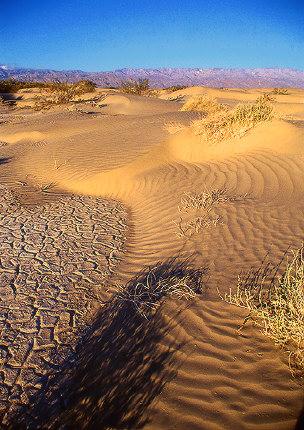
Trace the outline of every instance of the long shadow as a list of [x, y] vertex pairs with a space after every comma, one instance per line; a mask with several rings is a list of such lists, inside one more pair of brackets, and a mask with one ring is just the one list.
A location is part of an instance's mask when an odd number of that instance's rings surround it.
[[[67, 400], [67, 407], [59, 421], [64, 424], [66, 429], [129, 429], [142, 428], [149, 420], [148, 408], [156, 396], [160, 394], [165, 385], [176, 375], [178, 363], [174, 354], [184, 345], [173, 339], [168, 340], [168, 334], [176, 323], [175, 318], [171, 318], [170, 323], [162, 314], [161, 307], [155, 312], [149, 308], [145, 310], [144, 318], [131, 301], [119, 301], [118, 296], [114, 298], [101, 312], [96, 323], [92, 334], [85, 343], [79, 356], [80, 364], [69, 389], [70, 393]], [[187, 268], [181, 264], [171, 261], [154, 268], [152, 282], [151, 277], [151, 268], [144, 271], [130, 281], [125, 289], [131, 293], [141, 285], [147, 285], [147, 280], [150, 279], [152, 290], [160, 279], [182, 279], [186, 277], [198, 294], [202, 286], [203, 273]], [[165, 294], [165, 291], [154, 297], [155, 301], [160, 302]]]
[[[150, 407], [154, 400], [162, 391], [164, 387], [176, 374], [179, 363], [177, 352], [184, 346], [184, 342], [177, 342], [169, 333], [178, 323], [180, 316], [180, 307], [174, 316], [163, 315], [161, 303], [167, 291], [158, 289], [160, 279], [187, 280], [193, 292], [200, 293], [206, 272], [190, 269], [185, 265], [171, 261], [158, 265], [155, 269], [148, 268], [132, 279], [125, 287], [129, 294], [123, 296], [119, 293], [103, 306], [89, 332], [78, 346], [71, 370], [71, 361], [62, 366], [62, 372], [50, 379], [44, 393], [39, 395], [39, 400], [32, 399], [29, 413], [34, 421], [26, 414], [15, 418], [17, 423], [8, 428], [15, 429], [31, 428], [76, 430], [137, 429], [142, 428], [150, 419]], [[139, 286], [148, 284], [150, 292], [157, 291], [153, 298], [155, 307], [153, 308], [145, 295], [140, 295], [141, 299], [150, 305], [140, 308], [145, 311], [141, 313], [129, 297], [134, 297], [134, 291], [138, 294]]]
[[110, 428], [125, 429], [141, 428], [148, 422], [149, 418], [146, 414], [147, 409], [153, 400], [176, 374], [177, 363], [173, 355], [182, 345], [172, 341], [164, 347], [160, 343], [172, 327], [167, 325], [160, 312], [156, 313], [151, 320], [143, 320], [139, 314], [130, 314], [131, 310], [129, 303], [125, 308], [113, 313], [111, 307], [103, 311], [99, 318], [98, 326], [83, 347], [80, 357], [80, 362], [70, 387], [70, 394], [67, 399], [67, 409], [62, 413], [59, 423], [63, 423], [67, 429], [106, 429]]
[[12, 157], [2, 157], [4, 158], [0, 158], [0, 165], [9, 163], [11, 161]]

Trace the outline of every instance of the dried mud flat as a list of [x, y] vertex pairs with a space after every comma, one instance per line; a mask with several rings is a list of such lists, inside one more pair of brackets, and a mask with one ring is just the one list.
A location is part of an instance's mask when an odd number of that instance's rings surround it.
[[[21, 207], [11, 192], [1, 185], [0, 216], [0, 246], [1, 252], [0, 297], [0, 317], [1, 335], [0, 339], [1, 411], [1, 425], [20, 424], [37, 429], [41, 423], [41, 415], [57, 416], [63, 400], [56, 379], [60, 374], [60, 385], [75, 361], [75, 350], [88, 330], [100, 301], [106, 299], [104, 282], [109, 276], [120, 259], [125, 238], [126, 214], [121, 205], [104, 199], [77, 196], [65, 197], [56, 202], [31, 209]], [[33, 404], [38, 407], [33, 411]]]

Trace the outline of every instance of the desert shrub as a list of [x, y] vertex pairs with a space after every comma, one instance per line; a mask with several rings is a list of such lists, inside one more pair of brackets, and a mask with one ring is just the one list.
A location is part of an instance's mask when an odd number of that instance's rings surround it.
[[278, 95], [286, 95], [288, 94], [288, 90], [285, 88], [274, 88], [272, 92], [273, 94]]
[[256, 324], [263, 328], [263, 333], [273, 339], [275, 343], [289, 352], [289, 361], [290, 367], [293, 372], [299, 370], [303, 373], [304, 367], [304, 243], [301, 248], [293, 252], [292, 258], [287, 258], [282, 274], [279, 276], [280, 267], [283, 263], [284, 259], [276, 266], [267, 263], [265, 258], [258, 269], [252, 269], [243, 275], [239, 276], [237, 288], [236, 292], [227, 294], [222, 298], [229, 303], [238, 306], [246, 308], [249, 312], [239, 330], [243, 329], [246, 323], [251, 319]]
[[271, 103], [261, 101], [263, 102], [258, 102], [254, 104], [238, 104], [231, 114], [227, 116], [228, 121], [232, 124], [236, 123], [237, 124], [243, 124], [247, 126], [255, 126], [258, 122], [268, 121], [272, 119], [273, 111], [273, 107]]
[[131, 79], [128, 81], [124, 81], [122, 82], [120, 87], [120, 91], [125, 93], [141, 95], [145, 93], [149, 90], [149, 81], [146, 77], [145, 79], [141, 79], [135, 80]]
[[16, 92], [21, 89], [34, 88], [47, 88], [49, 85], [49, 83], [34, 82], [22, 81], [16, 81], [12, 79], [9, 79], [5, 80], [0, 80], [0, 93], [12, 93]]
[[76, 83], [76, 84], [81, 92], [80, 93], [82, 94], [90, 92], [95, 92], [96, 90], [97, 85], [93, 81], [87, 80], [82, 80]]
[[258, 104], [269, 103], [267, 102], [272, 103], [276, 101], [276, 98], [271, 95], [271, 93], [264, 93], [264, 94], [260, 96], [256, 99], [256, 103]]
[[220, 111], [201, 119], [192, 121], [191, 126], [196, 135], [200, 135], [206, 142], [216, 143], [229, 138], [238, 136], [239, 137], [243, 136], [248, 130], [256, 126], [258, 123], [272, 120], [274, 117], [274, 110], [271, 103], [259, 101], [258, 103], [252, 104], [238, 104], [232, 111], [226, 112]]
[[62, 82], [59, 80], [55, 80], [50, 83], [49, 82], [47, 86], [44, 93], [36, 97], [35, 110], [39, 110], [48, 108], [52, 105], [61, 104], [66, 104], [70, 102], [75, 102], [75, 97], [79, 96], [85, 93], [95, 91], [96, 86], [93, 82], [86, 80], [80, 81], [76, 83], [70, 83]]
[[178, 91], [183, 89], [188, 88], [188, 85], [174, 85], [174, 86], [163, 88], [169, 92], [171, 92]]
[[212, 97], [206, 96], [202, 96], [204, 97], [198, 97], [192, 98], [189, 100], [182, 106], [181, 111], [204, 111], [208, 113], [213, 113], [222, 111], [226, 111], [228, 109], [223, 105], [218, 103], [216, 99]]

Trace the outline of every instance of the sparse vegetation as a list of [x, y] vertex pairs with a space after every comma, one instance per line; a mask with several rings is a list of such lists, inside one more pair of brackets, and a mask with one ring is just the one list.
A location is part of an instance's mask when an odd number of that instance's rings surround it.
[[192, 299], [200, 292], [203, 272], [199, 270], [187, 269], [175, 263], [170, 263], [164, 272], [164, 266], [152, 268], [143, 276], [125, 286], [126, 285], [116, 285], [117, 291], [112, 300], [115, 306], [122, 306], [126, 304], [132, 305], [136, 311], [143, 317], [147, 319], [152, 311], [156, 310], [160, 306], [162, 299], [166, 296], [176, 297], [174, 298], [188, 300]]
[[49, 85], [49, 83], [34, 82], [22, 81], [15, 81], [12, 79], [8, 79], [6, 80], [0, 80], [0, 93], [14, 93], [21, 89], [34, 88], [47, 88]]
[[134, 94], [141, 95], [147, 93], [149, 90], [149, 81], [146, 77], [145, 79], [141, 79], [135, 80], [132, 79], [128, 81], [124, 81], [121, 83], [120, 90], [122, 92], [130, 94]]
[[221, 203], [229, 201], [234, 201], [238, 198], [235, 196], [231, 196], [233, 197], [227, 195], [227, 192], [224, 188], [219, 190], [213, 190], [210, 192], [204, 192], [200, 194], [195, 194], [185, 193], [185, 197], [181, 199], [181, 205], [178, 207], [179, 211], [184, 210], [188, 210], [189, 208], [196, 209], [205, 209], [209, 210], [214, 204]]
[[271, 95], [271, 93], [264, 93], [263, 95], [259, 96], [256, 100], [256, 102], [257, 104], [270, 103], [276, 102], [276, 98]]
[[49, 83], [44, 92], [36, 97], [35, 110], [40, 110], [49, 108], [51, 105], [66, 104], [72, 102], [78, 102], [74, 98], [88, 92], [92, 92], [96, 90], [96, 84], [90, 81], [86, 80], [80, 81], [74, 84], [61, 82], [58, 80], [56, 80], [50, 83]]
[[273, 94], [278, 95], [288, 95], [288, 90], [285, 88], [274, 88], [272, 92]]
[[50, 82], [38, 82], [20, 81], [16, 81], [12, 79], [8, 79], [6, 80], [0, 80], [0, 93], [14, 93], [22, 89], [38, 88], [45, 89], [52, 89], [56, 88], [57, 90], [61, 85], [61, 89], [63, 89], [63, 86], [75, 86], [84, 91], [81, 93], [95, 91], [97, 85], [93, 82], [88, 80], [84, 80], [80, 81], [75, 84], [62, 83], [58, 80]]
[[[192, 193], [185, 193], [185, 197], [182, 197], [180, 205], [178, 207], [179, 212], [185, 213], [180, 218], [179, 222], [174, 222], [178, 229], [177, 236], [180, 238], [184, 238], [188, 239], [192, 237], [194, 233], [198, 233], [202, 229], [214, 227], [222, 223], [222, 217], [211, 212], [214, 206], [226, 202], [234, 202], [241, 199], [243, 199], [248, 195], [238, 196], [235, 195], [229, 196], [224, 188], [219, 190], [213, 190], [210, 192], [205, 192], [200, 194]], [[188, 218], [184, 215], [192, 210], [196, 212], [190, 217], [190, 221], [184, 218]]]
[[249, 130], [254, 127], [259, 123], [272, 120], [274, 117], [274, 109], [271, 103], [260, 100], [254, 104], [238, 104], [232, 111], [226, 112], [221, 112], [221, 111], [198, 120], [192, 121], [191, 126], [195, 134], [200, 136], [205, 141], [211, 143], [216, 143], [232, 137], [241, 137]]
[[[285, 254], [279, 265], [275, 266], [267, 263], [265, 258], [258, 269], [252, 269], [244, 275], [240, 275], [238, 281], [237, 289], [235, 293], [225, 294], [222, 298], [229, 303], [249, 310], [249, 314], [245, 318], [244, 322], [239, 330], [243, 329], [247, 322], [251, 320], [256, 324], [263, 328], [263, 333], [273, 339], [276, 344], [288, 351], [289, 355], [289, 363], [291, 371], [295, 373], [304, 371], [304, 243], [301, 248], [293, 252], [292, 258], [288, 258]], [[287, 259], [282, 275], [278, 274], [285, 259]]]
[[181, 109], [181, 111], [203, 111], [207, 113], [208, 114], [213, 114], [217, 112], [225, 112], [227, 111], [227, 107], [221, 104], [219, 104], [215, 98], [207, 96], [201, 96], [203, 97], [198, 97], [192, 98], [185, 103]]
[[164, 88], [165, 90], [169, 92], [173, 92], [178, 91], [183, 89], [188, 88], [188, 85], [175, 85], [173, 86]]

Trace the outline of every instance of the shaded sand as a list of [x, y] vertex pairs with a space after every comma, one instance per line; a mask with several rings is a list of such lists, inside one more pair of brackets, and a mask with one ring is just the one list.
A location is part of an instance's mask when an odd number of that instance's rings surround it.
[[[49, 211], [44, 223], [51, 222], [53, 200], [63, 190], [76, 194], [112, 198], [122, 202], [128, 211], [128, 233], [123, 256], [107, 286], [108, 292], [98, 289], [100, 296], [109, 297], [117, 280], [126, 282], [150, 266], [161, 265], [175, 258], [194, 268], [208, 269], [201, 295], [191, 302], [166, 300], [154, 319], [148, 322], [123, 309], [114, 313], [106, 307], [99, 307], [98, 300], [91, 318], [83, 315], [87, 325], [92, 324], [92, 329], [77, 353], [78, 370], [69, 372], [68, 393], [56, 379], [49, 385], [62, 394], [62, 402], [57, 409], [47, 412], [35, 409], [36, 423], [48, 423], [63, 410], [58, 422], [67, 422], [67, 428], [73, 428], [75, 421], [80, 428], [136, 428], [143, 424], [145, 429], [293, 429], [303, 406], [304, 395], [300, 380], [292, 378], [288, 368], [288, 355], [280, 350], [255, 327], [248, 325], [239, 336], [235, 333], [247, 311], [228, 305], [220, 299], [217, 289], [223, 293], [235, 288], [239, 272], [260, 263], [269, 249], [272, 262], [277, 263], [287, 247], [300, 247], [304, 234], [304, 159], [303, 155], [304, 117], [303, 91], [291, 89], [288, 96], [278, 96], [276, 107], [294, 118], [259, 125], [244, 136], [213, 146], [203, 145], [186, 130], [170, 137], [163, 127], [166, 122], [177, 121], [186, 125], [199, 114], [195, 112], [179, 112], [180, 103], [111, 93], [103, 116], [103, 106], [90, 115], [58, 109], [40, 114], [26, 114], [17, 109], [3, 114], [12, 121], [1, 125], [0, 140], [5, 143], [0, 149], [0, 180], [27, 205], [40, 204], [30, 215], [35, 218], [41, 212]], [[225, 188], [228, 196], [238, 196], [235, 200], [222, 202], [212, 208], [210, 224], [188, 238], [178, 237], [178, 225], [184, 225], [201, 215], [197, 210], [179, 211], [178, 207], [186, 193], [200, 193]], [[167, 99], [197, 95], [212, 95], [227, 101], [228, 105], [255, 100], [264, 90], [221, 90], [196, 87], [165, 95]], [[84, 251], [93, 240], [89, 233], [85, 240], [79, 239]], [[86, 216], [76, 215], [76, 225], [87, 225]], [[74, 204], [88, 197], [73, 197], [67, 206], [72, 209]], [[89, 212], [94, 214], [101, 203], [90, 197], [93, 205]], [[85, 294], [96, 286], [98, 275], [90, 288], [86, 285]], [[122, 241], [123, 232], [114, 219]], [[103, 217], [94, 223], [103, 227]], [[13, 115], [23, 116], [17, 121], [13, 121]], [[211, 221], [217, 218], [221, 220], [216, 226]], [[75, 213], [68, 212], [66, 218], [71, 219]], [[13, 217], [8, 219], [20, 229]], [[102, 250], [101, 259], [109, 256]], [[115, 243], [108, 237], [106, 244]], [[96, 277], [95, 269], [91, 268], [91, 274]], [[50, 389], [50, 403], [54, 398]], [[9, 235], [6, 224], [4, 234]], [[19, 256], [14, 255], [17, 265]]]

